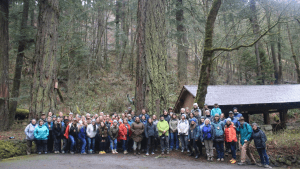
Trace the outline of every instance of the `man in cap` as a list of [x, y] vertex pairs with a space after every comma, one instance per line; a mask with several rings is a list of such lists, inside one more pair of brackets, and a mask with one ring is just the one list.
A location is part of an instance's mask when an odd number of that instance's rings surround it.
[[213, 117], [217, 114], [221, 115], [222, 112], [220, 108], [219, 107], [218, 103], [216, 103], [215, 102], [214, 107], [211, 111], [211, 116], [213, 116]]
[[201, 115], [201, 111], [200, 108], [199, 108], [197, 103], [194, 103], [193, 106], [193, 110], [192, 108], [191, 113], [194, 113], [196, 117], [196, 111], [198, 112], [198, 116], [196, 118], [198, 119]]
[[167, 152], [168, 155], [169, 153], [169, 137], [168, 139], [169, 133], [169, 126], [168, 122], [164, 119], [164, 115], [161, 115], [160, 118], [160, 120], [157, 125], [157, 128], [160, 139], [161, 149], [162, 153], [161, 153], [163, 156], [165, 149]]
[[234, 117], [238, 119], [237, 120], [241, 117], [242, 117], [242, 114], [238, 112], [238, 111], [237, 107], [234, 107], [233, 110]]

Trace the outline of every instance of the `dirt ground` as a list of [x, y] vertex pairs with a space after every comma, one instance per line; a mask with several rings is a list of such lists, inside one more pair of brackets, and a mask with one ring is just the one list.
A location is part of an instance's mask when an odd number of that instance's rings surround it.
[[197, 168], [222, 169], [237, 169], [246, 168], [244, 169], [260, 168], [256, 166], [239, 166], [236, 164], [229, 164], [225, 162], [208, 162], [204, 160], [203, 161], [204, 157], [200, 159], [193, 159], [192, 157], [188, 157], [188, 159], [180, 159], [170, 156], [166, 155], [160, 158], [158, 154], [148, 156], [140, 155], [134, 156], [131, 154], [127, 155], [119, 154], [115, 155], [111, 154], [101, 155], [96, 154], [90, 155], [83, 155], [77, 154], [73, 155], [69, 154], [50, 154], [46, 155], [38, 155], [22, 156], [11, 159], [7, 159], [0, 162], [0, 169], [30, 169], [38, 167], [40, 169], [71, 169], [100, 168], [119, 168], [131, 169], [157, 168], [155, 169], [162, 168], [170, 169]]

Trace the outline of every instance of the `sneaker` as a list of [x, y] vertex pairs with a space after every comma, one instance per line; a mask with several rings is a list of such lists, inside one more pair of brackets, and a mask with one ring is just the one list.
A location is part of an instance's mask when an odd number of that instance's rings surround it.
[[235, 164], [236, 162], [236, 160], [234, 159], [232, 159], [231, 164]]
[[164, 152], [162, 152], [161, 155], [164, 155]]
[[27, 155], [30, 155], [32, 153], [28, 152], [27, 151]]
[[268, 165], [264, 165], [264, 168], [272, 168], [272, 167]]
[[181, 152], [183, 153], [184, 152], [183, 148]]
[[125, 155], [128, 153], [126, 149], [124, 152]]
[[39, 155], [41, 155], [41, 152], [38, 152]]
[[149, 156], [149, 153], [147, 151], [146, 156]]
[[62, 151], [62, 154], [65, 154], [65, 151]]
[[177, 151], [180, 149], [178, 148], [174, 149]]
[[231, 162], [235, 159], [231, 159], [230, 162]]
[[222, 163], [224, 160], [224, 158], [221, 158]]
[[113, 154], [115, 154], [115, 150], [113, 148], [112, 153]]
[[213, 162], [213, 157], [211, 157], [210, 161]]
[[218, 158], [217, 161], [220, 161], [220, 158]]
[[85, 155], [88, 153], [85, 152], [80, 154]]
[[207, 157], [207, 161], [210, 161], [210, 157]]
[[169, 155], [169, 151], [167, 151], [167, 155]]
[[154, 155], [156, 153], [153, 152], [150, 154]]
[[74, 154], [74, 152], [69, 152], [72, 154]]
[[240, 165], [242, 166], [247, 164], [245, 162], [241, 162], [237, 164]]
[[117, 150], [115, 148], [115, 153], [118, 154]]
[[106, 152], [104, 151], [102, 151], [102, 154], [106, 154]]
[[99, 154], [102, 154], [102, 151], [99, 151]]
[[188, 148], [187, 152], [189, 153], [190, 151]]
[[44, 153], [47, 154], [47, 152]]
[[263, 167], [263, 164], [259, 163], [255, 164], [259, 167]]

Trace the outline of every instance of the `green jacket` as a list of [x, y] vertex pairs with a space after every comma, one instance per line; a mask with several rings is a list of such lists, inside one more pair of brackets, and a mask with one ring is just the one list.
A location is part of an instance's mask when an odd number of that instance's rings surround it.
[[169, 125], [167, 121], [165, 120], [161, 121], [160, 119], [157, 125], [158, 133], [160, 137], [164, 131], [166, 131], [165, 136], [168, 136], [169, 134]]
[[243, 146], [244, 144], [244, 140], [247, 140], [249, 143], [252, 133], [252, 128], [248, 123], [244, 122], [243, 127], [240, 125], [237, 129], [238, 133], [239, 131], [241, 136], [240, 142]]

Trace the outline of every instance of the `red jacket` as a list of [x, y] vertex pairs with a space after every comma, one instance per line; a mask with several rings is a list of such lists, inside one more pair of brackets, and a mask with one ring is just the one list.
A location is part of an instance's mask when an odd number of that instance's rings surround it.
[[[129, 136], [131, 136], [132, 133], [130, 129], [130, 125], [128, 123], [126, 124], [122, 124], [124, 123], [120, 124], [119, 129], [118, 137], [117, 139], [119, 143], [121, 140], [127, 140], [127, 134], [128, 136], [127, 129], [128, 127]], [[125, 139], [124, 137], [125, 135]], [[127, 125], [127, 128], [126, 127]]]
[[225, 133], [224, 131], [225, 135], [225, 141], [228, 142], [237, 142], [236, 131], [236, 127], [235, 129], [234, 123], [231, 123], [231, 124], [228, 128], [226, 124], [225, 126]]

